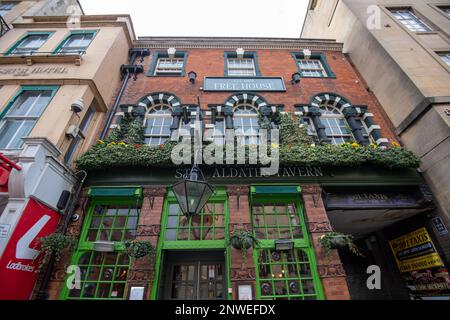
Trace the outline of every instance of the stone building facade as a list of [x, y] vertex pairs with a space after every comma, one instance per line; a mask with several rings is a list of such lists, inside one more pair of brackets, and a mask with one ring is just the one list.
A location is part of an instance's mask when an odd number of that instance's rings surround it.
[[[128, 63], [128, 52], [135, 37], [129, 16], [124, 15], [106, 16], [79, 16], [75, 24], [66, 16], [54, 16], [48, 14], [64, 8], [65, 1], [18, 1], [5, 16], [6, 21], [11, 21], [10, 28], [0, 39], [0, 141], [0, 150], [2, 157], [2, 175], [0, 200], [0, 225], [2, 235], [0, 239], [0, 280], [2, 284], [0, 291], [0, 299], [28, 299], [32, 297], [33, 290], [36, 286], [38, 262], [37, 240], [58, 230], [64, 231], [67, 221], [70, 199], [77, 198], [77, 188], [85, 173], [75, 170], [74, 160], [95, 142], [93, 134], [100, 130], [121, 75], [120, 66]], [[32, 8], [37, 15], [27, 16]], [[20, 15], [13, 20], [12, 14]]]
[[367, 89], [375, 95], [394, 126], [396, 134], [404, 145], [422, 158], [420, 170], [435, 196], [439, 210], [430, 216], [430, 232], [435, 232], [448, 260], [450, 255], [450, 237], [448, 233], [438, 233], [433, 225], [433, 221], [439, 221], [439, 225], [450, 226], [450, 175], [448, 170], [450, 153], [449, 141], [450, 71], [450, 4], [447, 0], [431, 1], [409, 1], [339, 0], [327, 1], [315, 0], [310, 2], [301, 38], [325, 38], [334, 39], [344, 43], [344, 51], [367, 84]]

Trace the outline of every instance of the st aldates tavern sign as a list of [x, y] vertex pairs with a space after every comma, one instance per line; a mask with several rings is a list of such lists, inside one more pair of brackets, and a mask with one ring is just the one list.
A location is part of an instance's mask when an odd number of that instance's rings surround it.
[[[279, 168], [278, 173], [274, 175], [270, 176], [264, 175], [260, 168], [254, 167], [243, 167], [239, 168], [231, 167], [214, 167], [211, 171], [209, 170], [206, 171], [208, 177], [211, 177], [211, 179], [220, 178], [259, 178], [266, 177], [271, 178], [281, 177], [285, 178], [290, 177], [323, 177], [324, 175], [323, 171], [321, 167], [299, 167], [283, 167]], [[175, 178], [178, 179], [182, 178], [184, 174], [188, 173], [191, 169], [177, 169], [175, 173]]]
[[33, 67], [0, 67], [0, 75], [8, 75], [16, 77], [24, 77], [32, 75], [56, 74], [68, 74], [68, 68], [63, 66], [35, 66]]

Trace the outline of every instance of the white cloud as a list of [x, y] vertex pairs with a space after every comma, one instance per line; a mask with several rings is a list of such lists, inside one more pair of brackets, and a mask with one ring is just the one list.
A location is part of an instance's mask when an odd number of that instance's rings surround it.
[[221, 0], [167, 0], [163, 1], [155, 0], [79, 0], [86, 14], [131, 14], [137, 36], [211, 36], [250, 37], [276, 37], [299, 38], [308, 3], [308, 0]]

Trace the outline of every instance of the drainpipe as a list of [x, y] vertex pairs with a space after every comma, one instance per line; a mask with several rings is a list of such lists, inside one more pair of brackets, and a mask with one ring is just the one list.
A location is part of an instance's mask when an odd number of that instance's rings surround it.
[[[75, 175], [82, 173], [85, 175], [77, 181], [75, 192], [72, 195], [68, 206], [65, 211], [64, 216], [64, 221], [63, 225], [58, 228], [61, 233], [65, 234], [75, 209], [77, 203], [85, 180], [87, 176], [86, 171], [78, 171]], [[36, 300], [44, 300], [48, 298], [47, 288], [50, 281], [51, 277], [54, 267], [55, 261], [53, 253], [50, 257], [49, 262], [46, 268], [39, 290], [37, 294]]]
[[139, 56], [141, 58], [140, 62], [143, 62], [143, 58], [149, 55], [150, 53], [148, 49], [131, 49], [129, 53], [129, 64], [121, 66], [120, 70], [122, 74], [122, 82], [118, 93], [116, 97], [105, 124], [100, 135], [100, 139], [104, 139], [109, 130], [111, 124], [115, 114], [116, 114], [119, 104], [127, 84], [128, 80], [133, 73], [134, 75], [134, 80], [136, 80], [137, 73], [142, 73], [143, 69], [142, 65], [135, 65], [136, 58]]

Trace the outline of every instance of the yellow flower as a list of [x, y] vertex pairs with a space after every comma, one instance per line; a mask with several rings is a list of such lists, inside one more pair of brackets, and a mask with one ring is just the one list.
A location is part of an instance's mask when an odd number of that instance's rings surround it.
[[378, 146], [377, 145], [373, 143], [372, 142], [369, 146], [374, 149]]
[[400, 144], [398, 142], [394, 141], [392, 141], [391, 144], [393, 147], [400, 147]]
[[360, 146], [358, 143], [354, 142], [350, 145], [354, 148], [356, 148]]
[[122, 145], [126, 145], [126, 143], [124, 142], [120, 142], [117, 144]]
[[276, 143], [272, 143], [271, 146], [274, 150], [275, 149], [279, 148], [279, 144]]
[[98, 140], [98, 143], [100, 144], [104, 144], [106, 143], [102, 140]]

